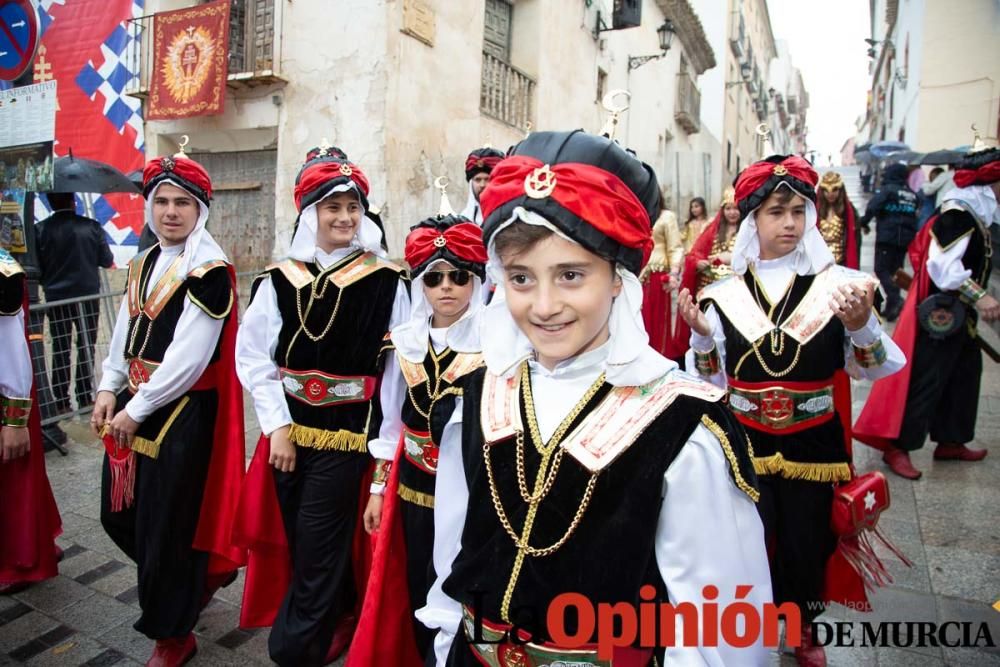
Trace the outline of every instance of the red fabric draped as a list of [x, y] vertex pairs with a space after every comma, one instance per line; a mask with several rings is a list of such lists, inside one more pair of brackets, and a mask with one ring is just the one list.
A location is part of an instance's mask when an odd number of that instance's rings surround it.
[[408, 596], [407, 555], [403, 530], [400, 501], [397, 491], [403, 445], [401, 437], [386, 487], [380, 527], [377, 533], [371, 537], [372, 559], [371, 571], [361, 613], [345, 667], [368, 667], [372, 665], [392, 665], [402, 667], [421, 667], [424, 662], [419, 655], [413, 633], [413, 610]]
[[[232, 530], [233, 543], [249, 552], [239, 625], [243, 628], [271, 626], [291, 581], [292, 565], [283, 520], [277, 498], [272, 469], [268, 462], [270, 450], [268, 438], [262, 435], [259, 440], [242, 488]], [[357, 590], [364, 591], [371, 566], [371, 551], [363, 525], [362, 516], [367, 505], [371, 475], [371, 470], [362, 478], [355, 534], [352, 549], [352, 562]], [[360, 595], [357, 609], [359, 613], [364, 599]]]
[[908, 396], [915, 343], [918, 329], [917, 307], [927, 297], [930, 281], [926, 268], [932, 229], [938, 216], [934, 216], [925, 224], [909, 247], [908, 252], [914, 271], [913, 279], [892, 338], [902, 351], [908, 361], [900, 371], [890, 376], [875, 381], [870, 394], [854, 427], [854, 438], [879, 450], [886, 450], [898, 438]]
[[[681, 289], [687, 288], [695, 297], [698, 280], [697, 262], [701, 260], [707, 260], [709, 256], [723, 216], [723, 206], [711, 222], [698, 237], [684, 259], [684, 267], [681, 279]], [[674, 319], [673, 333], [665, 356], [675, 360], [683, 358], [690, 346], [690, 328], [678, 313]]]
[[845, 190], [844, 209], [845, 257], [845, 266], [852, 269], [859, 270], [859, 249], [857, 244], [855, 212], [850, 200], [847, 198]]
[[[613, 174], [596, 166], [579, 163], [561, 163], [550, 167], [555, 185], [547, 196], [615, 241], [628, 248], [641, 249], [643, 253], [642, 265], [647, 262], [653, 246], [652, 227], [648, 213], [638, 198], [624, 182]], [[493, 171], [488, 185], [479, 198], [484, 219], [502, 205], [526, 194], [527, 182], [543, 164], [538, 159], [522, 156], [514, 156], [502, 160]]]
[[643, 289], [642, 316], [649, 339], [649, 345], [658, 352], [666, 357], [672, 348], [671, 305], [671, 293], [664, 289], [668, 282], [669, 274], [665, 272], [651, 272]]
[[[29, 417], [30, 450], [28, 454], [12, 461], [0, 463], [0, 585], [38, 582], [58, 575], [55, 538], [62, 533], [61, 520], [45, 469], [45, 458], [37, 396], [33, 382], [31, 391], [32, 405]], [[28, 307], [26, 289], [23, 310], [27, 337]]]
[[453, 225], [443, 232], [427, 227], [420, 227], [409, 234], [406, 239], [405, 250], [405, 261], [413, 268], [421, 265], [441, 248], [436, 243], [442, 243], [439, 239], [443, 239], [444, 247], [460, 259], [484, 265], [489, 260], [482, 238], [482, 229], [474, 223], [469, 222]]
[[220, 355], [216, 369], [218, 398], [219, 402], [215, 425], [213, 446], [201, 510], [193, 547], [210, 553], [209, 575], [234, 571], [246, 563], [245, 553], [232, 543], [231, 535], [244, 476], [245, 458], [245, 441], [243, 399], [243, 391], [236, 374], [235, 363], [235, 350], [238, 316], [235, 270], [232, 265], [227, 265], [232, 288], [233, 305], [223, 328]]

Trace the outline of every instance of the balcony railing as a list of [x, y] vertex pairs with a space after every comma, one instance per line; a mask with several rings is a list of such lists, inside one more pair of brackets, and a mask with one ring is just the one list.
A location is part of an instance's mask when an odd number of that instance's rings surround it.
[[688, 134], [694, 134], [700, 132], [700, 92], [691, 76], [687, 72], [682, 72], [677, 75], [677, 98], [674, 119]]
[[[229, 57], [228, 62], [228, 85], [232, 88], [243, 88], [283, 81], [277, 72], [274, 26], [275, 5], [274, 0], [232, 0], [230, 11]], [[154, 14], [131, 19], [127, 23], [127, 30], [132, 39], [123, 57], [125, 66], [137, 75], [125, 86], [125, 94], [141, 97], [147, 96], [153, 65]]]
[[482, 113], [521, 130], [527, 130], [532, 117], [535, 81], [526, 74], [504, 61], [491, 54], [483, 52], [483, 61], [480, 108]]

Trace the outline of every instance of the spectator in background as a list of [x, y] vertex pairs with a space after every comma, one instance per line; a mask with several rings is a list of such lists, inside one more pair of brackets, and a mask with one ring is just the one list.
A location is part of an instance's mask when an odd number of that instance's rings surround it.
[[[114, 262], [105, 232], [97, 221], [77, 214], [73, 193], [47, 193], [46, 197], [53, 211], [52, 215], [38, 223], [36, 230], [38, 253], [42, 285], [47, 302], [93, 296], [100, 292], [98, 267], [110, 268]], [[52, 366], [51, 387], [55, 402], [55, 413], [67, 413], [72, 411], [69, 398], [71, 343], [75, 327], [77, 352], [75, 384], [75, 398], [80, 409], [93, 403], [93, 361], [100, 303], [95, 299], [83, 299], [76, 303], [53, 307], [48, 310], [49, 325], [52, 338]]]
[[924, 195], [933, 195], [935, 204], [934, 209], [938, 208], [944, 200], [946, 194], [955, 187], [954, 180], [954, 165], [948, 165], [948, 169], [945, 171], [938, 168], [931, 172], [931, 178], [921, 186], [921, 190]]
[[711, 222], [707, 215], [707, 208], [704, 198], [700, 197], [694, 197], [689, 204], [689, 213], [681, 231], [684, 252], [687, 253], [704, 230]]
[[918, 230], [922, 228], [933, 213], [937, 206], [937, 201], [936, 192], [928, 192], [927, 189], [937, 177], [946, 172], [942, 167], [935, 167], [930, 171], [929, 180], [924, 183], [919, 190], [915, 190], [919, 203]]
[[869, 221], [876, 217], [875, 272], [887, 296], [882, 314], [888, 321], [895, 321], [902, 307], [900, 289], [893, 281], [893, 274], [902, 267], [908, 246], [916, 234], [917, 210], [917, 196], [907, 185], [908, 174], [906, 164], [890, 164], [884, 171], [882, 185], [868, 204], [866, 211], [859, 222], [866, 234], [870, 232]]

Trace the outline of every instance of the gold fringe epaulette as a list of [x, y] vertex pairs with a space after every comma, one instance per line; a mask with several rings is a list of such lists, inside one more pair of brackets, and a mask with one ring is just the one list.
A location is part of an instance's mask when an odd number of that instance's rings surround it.
[[787, 461], [780, 452], [767, 457], [753, 458], [755, 472], [759, 475], [777, 475], [787, 479], [796, 479], [820, 482], [831, 482], [848, 481], [852, 477], [849, 463], [812, 463]]
[[293, 423], [290, 428], [289, 439], [299, 446], [321, 450], [333, 450], [347, 452], [358, 452], [362, 453], [367, 451], [367, 436], [362, 433], [355, 433], [342, 429], [334, 431], [311, 427]]
[[434, 495], [423, 493], [399, 483], [398, 489], [398, 496], [403, 500], [422, 507], [433, 509], [434, 505]]

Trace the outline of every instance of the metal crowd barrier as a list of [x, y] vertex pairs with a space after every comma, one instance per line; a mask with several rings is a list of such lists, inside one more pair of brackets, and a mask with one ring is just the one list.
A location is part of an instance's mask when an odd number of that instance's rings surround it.
[[[43, 427], [90, 412], [102, 374], [101, 366], [108, 353], [115, 322], [124, 292], [124, 271], [118, 270], [102, 275], [103, 291], [99, 294], [56, 301], [32, 303], [29, 307], [30, 348], [35, 376], [35, 382]], [[251, 283], [258, 270], [237, 273], [240, 314], [244, 311], [249, 301]]]

